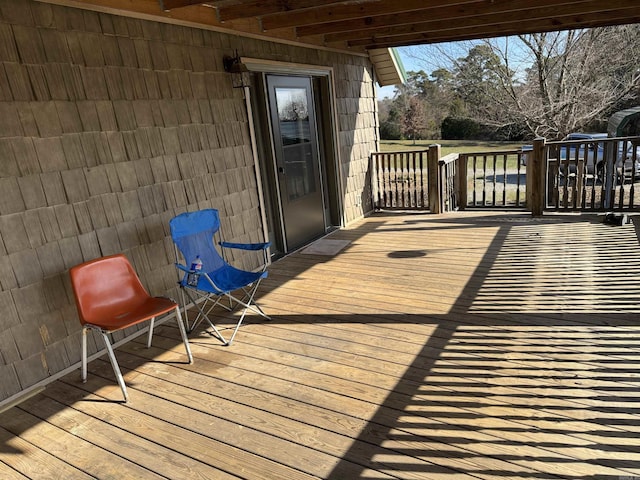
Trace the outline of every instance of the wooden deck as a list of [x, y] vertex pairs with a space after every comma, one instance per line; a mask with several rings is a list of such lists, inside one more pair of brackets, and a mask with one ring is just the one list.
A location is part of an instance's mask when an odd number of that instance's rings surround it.
[[378, 214], [326, 238], [351, 242], [335, 256], [297, 253], [274, 263], [261, 294], [261, 304], [274, 318], [269, 322], [253, 319], [242, 327], [232, 347], [224, 347], [204, 331], [191, 334], [195, 363], [186, 366], [177, 331], [170, 323], [160, 328], [149, 351], [139, 339], [116, 350], [132, 399], [127, 405], [107, 400], [121, 398], [106, 357], [89, 364], [89, 381], [82, 385], [76, 372], [48, 386], [43, 392], [0, 415], [0, 479], [138, 479], [157, 478], [180, 479], [480, 479], [640, 479], [640, 248], [635, 226], [607, 226], [594, 216], [551, 216], [536, 220], [525, 214], [463, 212], [439, 216], [424, 214]]

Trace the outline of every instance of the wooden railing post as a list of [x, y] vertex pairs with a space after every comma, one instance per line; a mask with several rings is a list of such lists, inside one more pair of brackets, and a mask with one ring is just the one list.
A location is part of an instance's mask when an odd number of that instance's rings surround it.
[[377, 156], [375, 152], [371, 152], [369, 156], [369, 165], [370, 179], [371, 195], [372, 207], [374, 211], [380, 208], [378, 197], [379, 193], [379, 175], [377, 169]]
[[457, 192], [458, 204], [458, 210], [465, 210], [467, 205], [468, 185], [468, 158], [466, 154], [460, 154], [457, 160], [456, 171], [456, 180], [455, 178]]
[[440, 174], [439, 163], [441, 152], [441, 146], [438, 144], [429, 145], [427, 154], [428, 166], [428, 184], [429, 206], [431, 212], [437, 214], [442, 213], [444, 209], [442, 196], [442, 192]]
[[545, 207], [546, 193], [546, 184], [545, 180], [546, 174], [546, 161], [544, 153], [545, 149], [545, 138], [536, 138], [533, 143], [533, 149], [527, 161], [527, 203], [531, 211], [533, 216], [542, 216]]

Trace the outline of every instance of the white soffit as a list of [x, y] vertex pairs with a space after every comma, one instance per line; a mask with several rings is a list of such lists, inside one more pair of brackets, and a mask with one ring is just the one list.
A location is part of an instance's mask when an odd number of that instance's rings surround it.
[[383, 48], [379, 49], [373, 49], [369, 50], [369, 57], [375, 69], [377, 81], [380, 86], [384, 86], [404, 84], [406, 79], [404, 68], [401, 60], [397, 52], [394, 48]]

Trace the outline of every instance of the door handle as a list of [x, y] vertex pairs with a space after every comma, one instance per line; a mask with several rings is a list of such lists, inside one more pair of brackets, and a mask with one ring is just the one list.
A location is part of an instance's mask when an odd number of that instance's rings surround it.
[[283, 174], [285, 173], [285, 171], [284, 167], [278, 167], [278, 173]]

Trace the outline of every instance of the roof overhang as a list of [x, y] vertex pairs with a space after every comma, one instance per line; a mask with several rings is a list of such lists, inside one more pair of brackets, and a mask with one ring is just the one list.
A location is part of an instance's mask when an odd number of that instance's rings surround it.
[[636, 0], [286, 0], [216, 0], [205, 2], [197, 0], [37, 0], [46, 2], [222, 31], [229, 33], [280, 42], [359, 55], [369, 55], [376, 68], [377, 76], [381, 85], [401, 83], [402, 69], [390, 48], [404, 46], [486, 38], [532, 33], [636, 23], [640, 23], [640, 1]]
[[319, 48], [329, 48], [363, 53], [369, 50], [412, 45], [505, 36], [518, 34], [634, 23], [640, 23], [640, 2], [636, 0], [356, 0], [217, 0], [206, 2], [195, 0], [38, 0], [46, 2], [69, 5], [81, 8], [97, 8], [153, 17], [166, 21], [183, 22], [245, 34], [257, 35], [280, 41], [287, 40]]
[[377, 82], [380, 86], [384, 86], [404, 84], [406, 80], [406, 74], [404, 67], [397, 51], [395, 48], [385, 48], [381, 49], [373, 49], [369, 50], [369, 56], [375, 69]]

